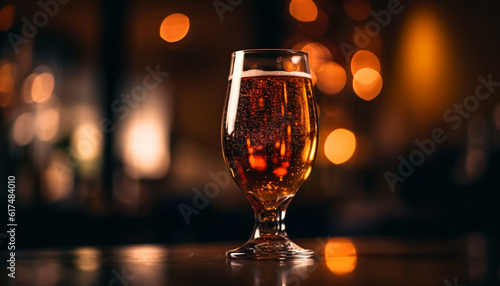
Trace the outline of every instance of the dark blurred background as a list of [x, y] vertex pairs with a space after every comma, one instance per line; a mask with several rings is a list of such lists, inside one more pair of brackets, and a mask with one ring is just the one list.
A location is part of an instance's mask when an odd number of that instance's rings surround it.
[[[472, 233], [497, 234], [500, 211], [500, 87], [500, 74], [499, 1], [423, 1], [313, 0], [274, 1], [254, 0], [174, 1], [49, 1], [41, 5], [33, 1], [3, 1], [0, 10], [0, 175], [3, 209], [7, 208], [7, 176], [16, 176], [16, 244], [19, 248], [61, 246], [247, 240], [254, 224], [250, 205], [233, 182], [225, 183], [228, 177], [220, 146], [220, 126], [232, 51], [253, 48], [291, 48], [308, 52], [319, 110], [320, 137], [315, 167], [289, 207], [286, 224], [291, 238], [343, 235], [451, 236]], [[207, 185], [219, 190], [215, 197], [201, 197]]]

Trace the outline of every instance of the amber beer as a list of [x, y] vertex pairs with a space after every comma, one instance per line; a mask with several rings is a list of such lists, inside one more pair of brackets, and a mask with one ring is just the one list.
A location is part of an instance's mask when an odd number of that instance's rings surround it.
[[291, 198], [309, 175], [315, 158], [317, 142], [317, 118], [312, 90], [311, 76], [305, 72], [263, 71], [249, 70], [233, 76], [229, 79], [228, 95], [223, 120], [223, 133], [222, 140], [224, 157], [231, 173], [236, 182], [246, 195], [254, 207], [267, 209], [275, 207], [284, 200]]

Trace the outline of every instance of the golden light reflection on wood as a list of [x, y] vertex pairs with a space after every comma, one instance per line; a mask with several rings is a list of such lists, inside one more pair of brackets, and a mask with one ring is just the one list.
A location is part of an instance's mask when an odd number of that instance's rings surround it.
[[355, 269], [357, 261], [357, 254], [356, 249], [350, 239], [341, 237], [339, 238], [334, 238], [329, 240], [325, 248], [325, 256], [326, 264], [329, 270], [334, 273], [338, 275], [342, 275], [350, 273]]

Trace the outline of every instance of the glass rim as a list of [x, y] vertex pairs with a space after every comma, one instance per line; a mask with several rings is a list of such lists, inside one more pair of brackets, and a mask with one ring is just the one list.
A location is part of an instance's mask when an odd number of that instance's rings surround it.
[[234, 55], [242, 53], [262, 53], [283, 52], [292, 53], [302, 55], [306, 55], [307, 57], [307, 53], [306, 52], [292, 49], [244, 49], [242, 50], [238, 50], [233, 52], [232, 55]]

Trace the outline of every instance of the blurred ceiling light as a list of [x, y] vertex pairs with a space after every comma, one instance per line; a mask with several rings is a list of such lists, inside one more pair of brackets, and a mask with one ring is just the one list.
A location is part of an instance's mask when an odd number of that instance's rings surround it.
[[356, 149], [356, 138], [353, 132], [343, 128], [339, 128], [331, 132], [328, 136], [325, 142], [325, 155], [332, 163], [337, 164], [341, 164], [347, 161], [351, 158], [354, 153]]
[[483, 151], [477, 148], [471, 148], [467, 153], [465, 164], [466, 176], [467, 174], [468, 179], [473, 180], [474, 180], [480, 177], [483, 173], [485, 169], [486, 165], [486, 159]]
[[71, 252], [75, 255], [74, 262], [78, 269], [85, 271], [94, 271], [98, 269], [101, 264], [100, 252], [97, 248], [91, 247], [78, 247]]
[[51, 108], [42, 109], [37, 116], [36, 121], [36, 134], [39, 139], [43, 141], [50, 141], [56, 134], [58, 130], [59, 126], [59, 110], [54, 107], [49, 107]]
[[350, 273], [355, 269], [357, 261], [357, 254], [356, 249], [350, 239], [340, 237], [336, 238], [330, 239], [325, 247], [325, 256], [326, 264], [329, 270], [337, 275], [341, 275], [345, 274]]
[[338, 64], [334, 62], [327, 62], [320, 67], [317, 74], [317, 85], [319, 89], [325, 93], [330, 94], [335, 94], [341, 91], [344, 87], [346, 83], [347, 76], [345, 71], [343, 67]]
[[289, 11], [292, 17], [293, 17], [297, 20], [303, 22], [310, 22], [316, 20], [316, 19], [318, 15], [318, 10], [316, 4], [311, 0], [292, 0], [290, 3], [289, 7]]
[[[315, 42], [311, 42], [304, 45], [299, 49], [302, 51], [308, 53], [308, 58], [310, 67], [313, 71], [317, 73], [319, 69], [322, 65], [328, 61], [331, 61], [333, 57], [330, 51], [323, 45], [319, 43]], [[293, 47], [295, 50], [298, 45], [302, 45], [304, 43], [300, 43]]]
[[82, 161], [91, 161], [98, 158], [101, 154], [102, 150], [102, 133], [97, 124], [88, 122], [81, 124], [76, 128], [72, 134], [70, 143], [72, 148], [76, 153], [75, 155]]
[[188, 17], [184, 15], [179, 13], [175, 13], [170, 15], [165, 18], [161, 24], [160, 29], [160, 35], [162, 39], [168, 42], [175, 42], [179, 41], [184, 38], [187, 34], [189, 30], [190, 26], [190, 22]]
[[52, 93], [54, 88], [54, 78], [52, 74], [47, 72], [46, 72], [39, 74], [33, 81], [31, 91], [31, 96], [34, 102], [40, 103], [48, 99]]
[[370, 15], [371, 7], [370, 2], [367, 0], [344, 0], [343, 2], [343, 6], [345, 11], [347, 15], [353, 19], [360, 21], [362, 21], [366, 19]]
[[14, 21], [15, 15], [15, 7], [11, 4], [4, 6], [0, 11], [0, 32], [5, 32], [7, 31], [11, 28]]
[[494, 113], [494, 121], [497, 128], [498, 129], [500, 129], [500, 103], [498, 103], [495, 108]]
[[138, 118], [131, 123], [125, 134], [124, 162], [125, 160], [127, 174], [134, 178], [148, 178], [157, 179], [161, 177], [167, 172], [169, 165], [169, 155], [167, 151], [167, 143], [166, 139], [165, 128], [161, 123], [161, 118], [153, 116], [145, 118]]
[[22, 113], [15, 121], [13, 127], [13, 139], [16, 144], [20, 146], [24, 146], [31, 142], [34, 136], [35, 132], [35, 123], [34, 116], [29, 113]]
[[321, 10], [318, 10], [318, 14], [317, 18], [313, 21], [309, 22], [299, 22], [298, 24], [301, 29], [305, 32], [311, 35], [317, 36], [321, 36], [326, 33], [329, 27], [329, 18], [328, 14]]
[[370, 68], [378, 72], [380, 72], [380, 62], [377, 56], [371, 52], [366, 50], [360, 50], [354, 54], [351, 60], [351, 72], [354, 76], [360, 69], [365, 68]]
[[377, 97], [381, 90], [383, 85], [382, 79], [381, 75], [377, 71], [370, 68], [363, 68], [357, 71], [353, 78], [353, 89], [358, 96], [359, 97], [367, 101], [369, 101]]
[[14, 84], [15, 76], [15, 67], [13, 64], [3, 61], [1, 62], [0, 63], [0, 93], [6, 93], [11, 91]]

